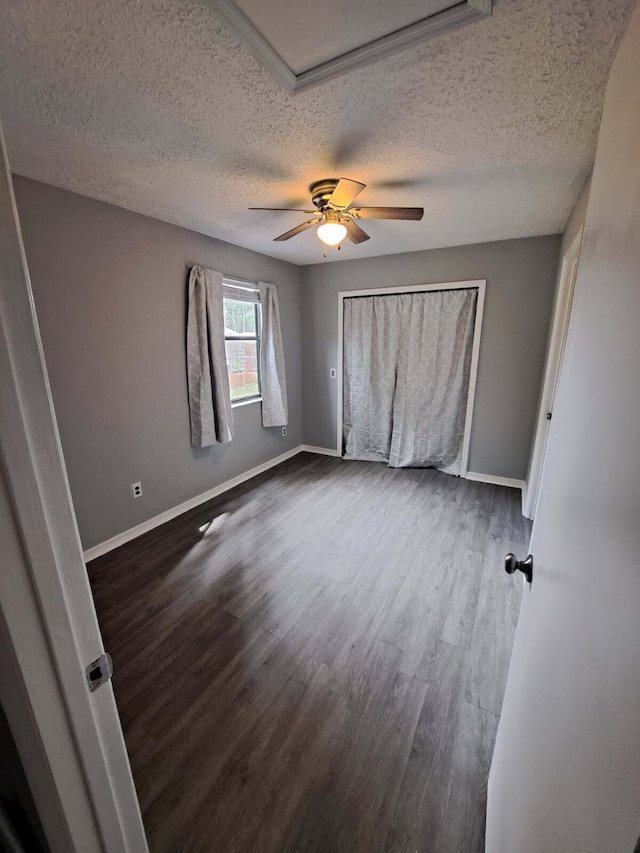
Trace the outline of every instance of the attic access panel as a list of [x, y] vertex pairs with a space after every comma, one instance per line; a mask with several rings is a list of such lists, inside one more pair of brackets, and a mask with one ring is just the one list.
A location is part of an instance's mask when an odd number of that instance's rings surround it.
[[284, 0], [209, 0], [224, 23], [277, 80], [293, 94], [472, 22], [492, 14], [492, 0], [404, 0], [400, 4], [379, 0]]

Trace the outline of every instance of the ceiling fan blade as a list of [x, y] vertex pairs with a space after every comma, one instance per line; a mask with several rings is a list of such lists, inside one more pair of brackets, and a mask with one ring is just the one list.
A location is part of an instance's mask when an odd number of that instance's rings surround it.
[[318, 213], [318, 211], [312, 210], [303, 209], [285, 208], [277, 208], [255, 207], [250, 207], [249, 210], [268, 211], [289, 211], [309, 213]]
[[347, 229], [347, 235], [351, 242], [358, 244], [370, 239], [369, 235], [358, 225], [351, 220], [345, 220], [341, 220]]
[[303, 223], [290, 230], [275, 238], [274, 237], [274, 241], [284, 241], [289, 239], [301, 233], [314, 225], [318, 225], [318, 220], [314, 218]]
[[366, 185], [362, 183], [348, 179], [341, 178], [332, 193], [328, 200], [328, 204], [334, 207], [342, 209], [347, 208], [360, 193], [365, 189]]
[[424, 208], [396, 207], [365, 207], [363, 208], [351, 208], [348, 212], [349, 215], [353, 216], [357, 219], [377, 219], [400, 220], [421, 220], [424, 213]]

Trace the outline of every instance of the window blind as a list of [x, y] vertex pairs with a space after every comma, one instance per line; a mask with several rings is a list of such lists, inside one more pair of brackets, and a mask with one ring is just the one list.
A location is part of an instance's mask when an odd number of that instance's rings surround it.
[[258, 303], [260, 302], [259, 291], [248, 284], [246, 287], [235, 283], [229, 283], [225, 281], [223, 283], [223, 294], [224, 298], [232, 299], [245, 302]]

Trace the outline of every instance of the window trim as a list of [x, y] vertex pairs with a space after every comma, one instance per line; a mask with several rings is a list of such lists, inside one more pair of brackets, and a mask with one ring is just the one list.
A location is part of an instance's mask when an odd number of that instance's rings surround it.
[[[256, 370], [258, 381], [258, 393], [235, 398], [231, 397], [231, 386], [229, 390], [232, 408], [262, 401], [262, 380], [260, 367], [261, 345], [261, 305], [257, 288], [249, 287], [241, 287], [235, 282], [226, 282], [223, 278], [223, 305], [225, 300], [243, 302], [253, 304], [255, 316], [255, 335], [241, 334], [230, 336], [224, 335], [226, 356], [226, 341], [256, 341]], [[239, 289], [258, 294], [258, 298], [244, 300], [238, 296], [224, 293], [224, 284], [235, 291]]]

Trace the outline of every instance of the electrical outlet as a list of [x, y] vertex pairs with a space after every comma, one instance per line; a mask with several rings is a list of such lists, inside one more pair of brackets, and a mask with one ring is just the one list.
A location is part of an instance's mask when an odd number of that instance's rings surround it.
[[137, 498], [142, 496], [142, 487], [141, 482], [131, 484], [130, 490], [133, 498]]
[[283, 427], [282, 428], [282, 435], [284, 438], [287, 434], [287, 427], [285, 426]]
[[330, 371], [330, 377], [331, 379], [335, 379], [337, 374], [335, 368], [331, 368]]

